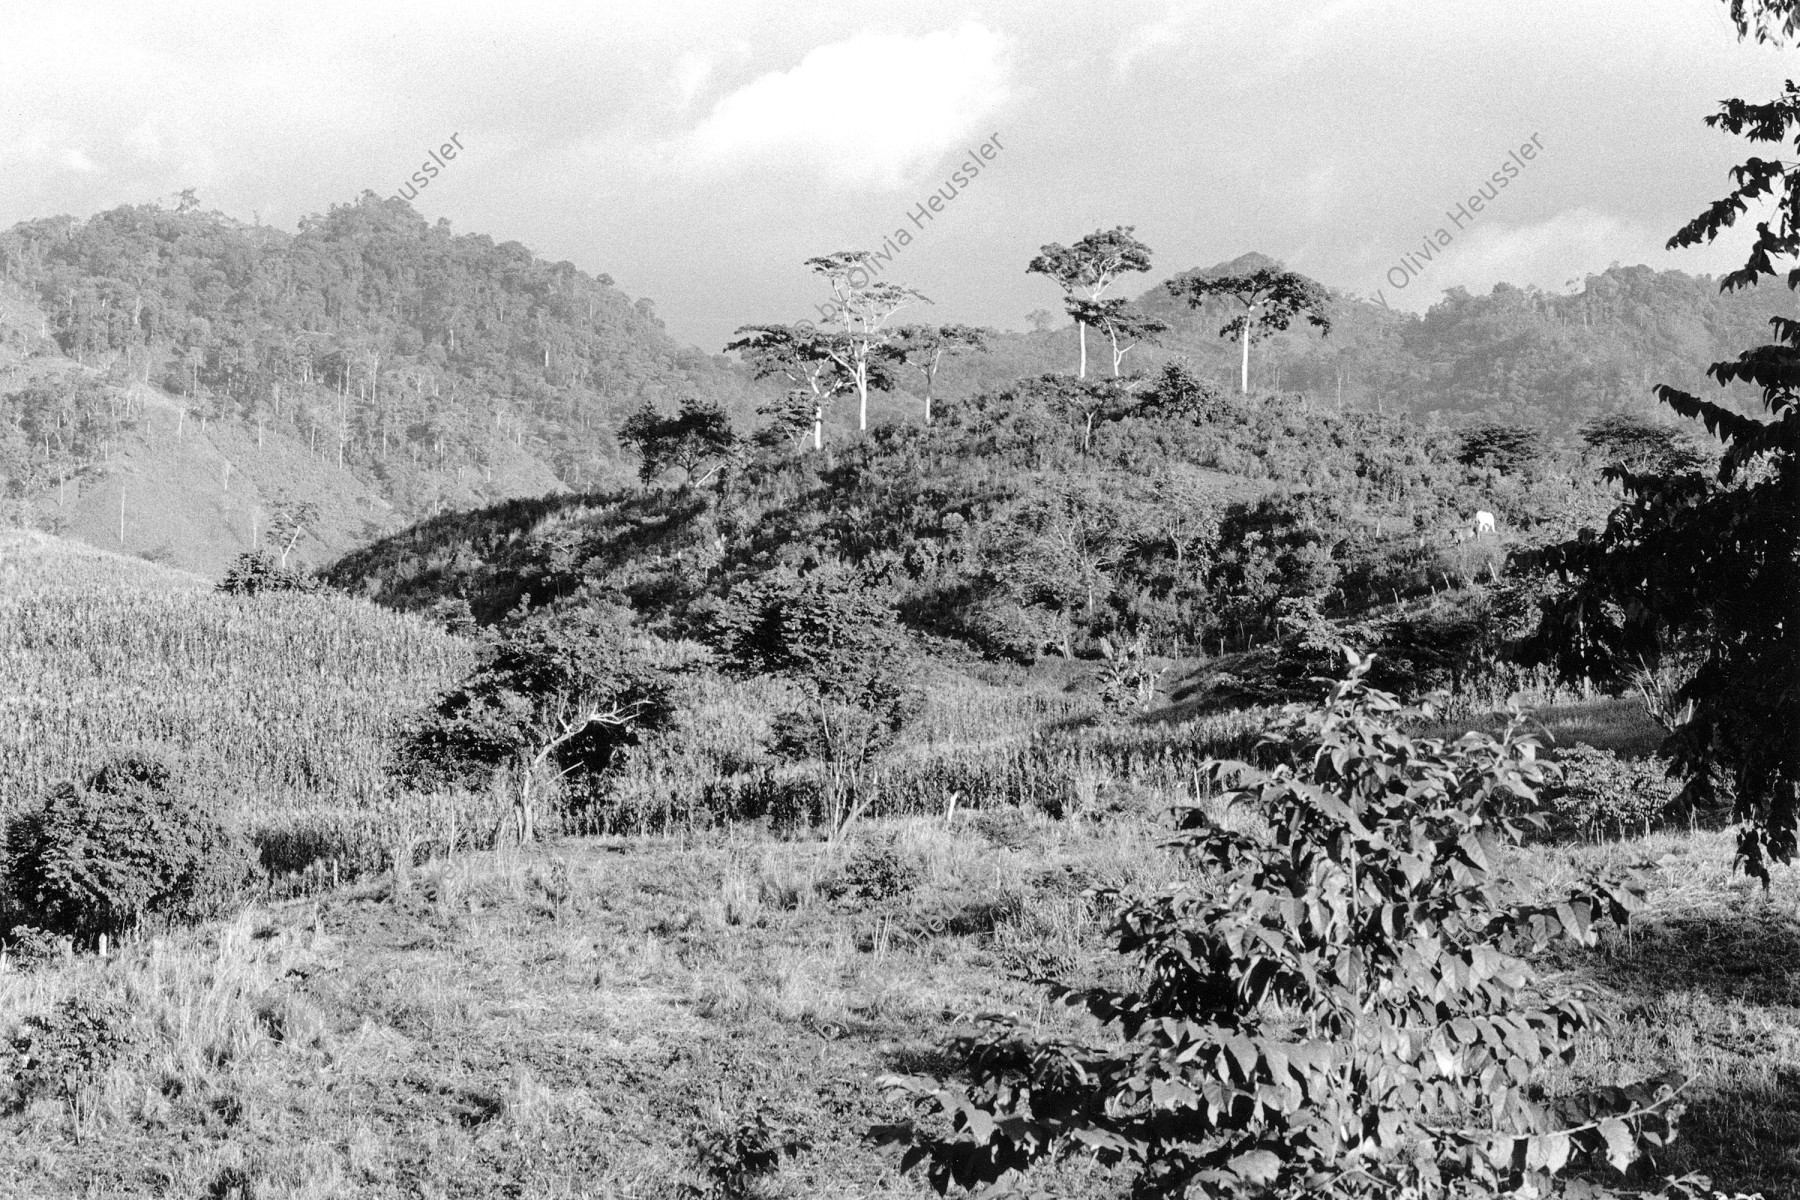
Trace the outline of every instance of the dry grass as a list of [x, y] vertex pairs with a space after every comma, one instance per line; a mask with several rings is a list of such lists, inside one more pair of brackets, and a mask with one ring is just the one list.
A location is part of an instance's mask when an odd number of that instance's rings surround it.
[[922, 1195], [859, 1137], [867, 1125], [892, 1117], [873, 1082], [879, 1073], [925, 1059], [975, 1013], [998, 1004], [1032, 1012], [1036, 994], [1003, 976], [1048, 954], [1090, 954], [1096, 919], [1076, 894], [1081, 880], [1157, 881], [1160, 859], [1142, 852], [1148, 829], [1112, 834], [1027, 820], [1019, 849], [992, 844], [967, 825], [909, 821], [866, 832], [913, 867], [914, 886], [876, 901], [842, 892], [857, 847], [736, 837], [694, 842], [572, 842], [530, 855], [500, 851], [426, 865], [397, 896], [390, 880], [250, 912], [226, 927], [132, 947], [107, 962], [88, 959], [33, 975], [0, 974], [0, 1036], [69, 995], [117, 1000], [129, 1014], [127, 1043], [116, 1060], [70, 1097], [42, 1100], [0, 1117], [0, 1193], [38, 1196], [225, 1195], [239, 1185], [258, 1197], [517, 1196], [672, 1196], [692, 1135], [725, 1113], [761, 1107], [808, 1130], [816, 1145], [786, 1170], [793, 1195]]
[[[396, 895], [391, 878], [250, 912], [228, 926], [132, 947], [107, 962], [86, 959], [36, 975], [0, 974], [0, 1038], [70, 995], [117, 1000], [128, 1014], [128, 1040], [117, 1060], [74, 1093], [0, 1115], [0, 1194], [41, 1196], [474, 1197], [671, 1197], [698, 1133], [753, 1109], [801, 1129], [814, 1145], [781, 1171], [777, 1196], [926, 1195], [860, 1132], [895, 1115], [874, 1082], [884, 1071], [925, 1069], [978, 1012], [1009, 1010], [1031, 1027], [1073, 1029], [1019, 974], [1117, 978], [1089, 886], [1160, 887], [1176, 878], [1176, 862], [1153, 849], [1162, 829], [1132, 817], [1098, 825], [1027, 814], [963, 813], [952, 823], [920, 818], [870, 823], [849, 844], [777, 840], [754, 831], [679, 840], [584, 840], [429, 863]], [[1693, 1079], [1684, 1137], [1667, 1168], [1706, 1170], [1727, 1188], [1800, 1196], [1800, 931], [1795, 880], [1784, 876], [1770, 902], [1731, 872], [1728, 841], [1705, 834], [1524, 852], [1520, 870], [1552, 889], [1591, 867], [1660, 859], [1653, 900], [1629, 943], [1551, 963], [1561, 978], [1601, 984], [1621, 1021], [1576, 1064], [1583, 1074], [1612, 1078], [1679, 1069]], [[1099, 1182], [1075, 1173], [1052, 1194], [1101, 1195]]]

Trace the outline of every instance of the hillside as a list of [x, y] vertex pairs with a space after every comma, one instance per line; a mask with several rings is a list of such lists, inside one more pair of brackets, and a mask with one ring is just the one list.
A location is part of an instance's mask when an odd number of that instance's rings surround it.
[[[725, 356], [675, 344], [646, 299], [629, 299], [606, 278], [536, 258], [524, 247], [428, 223], [403, 202], [366, 195], [283, 232], [186, 205], [175, 212], [151, 205], [25, 222], [0, 236], [0, 517], [217, 576], [230, 559], [285, 521], [304, 527], [291, 553], [314, 567], [435, 514], [558, 492], [589, 492], [625, 483], [635, 466], [614, 440], [620, 420], [647, 401], [668, 410], [688, 396], [721, 403], [746, 434], [774, 389]], [[1704, 391], [1703, 366], [1753, 343], [1764, 331], [1773, 293], [1721, 296], [1706, 278], [1616, 265], [1565, 296], [1499, 285], [1486, 297], [1452, 291], [1421, 318], [1347, 295], [1333, 296], [1331, 336], [1295, 329], [1259, 343], [1252, 358], [1257, 390], [1305, 396], [1311, 405], [1457, 425], [1501, 419], [1565, 436], [1605, 412], [1661, 419], [1648, 388], [1659, 381]], [[952, 406], [1073, 365], [1072, 328], [994, 335], [985, 350], [948, 355], [936, 391]], [[1235, 375], [1236, 349], [1216, 335], [1224, 313], [1191, 311], [1153, 282], [1136, 302], [1170, 329], [1126, 358], [1126, 369], [1149, 376], [1172, 360], [1228, 390]], [[917, 425], [922, 403], [902, 389], [871, 406], [876, 424]], [[1274, 262], [1250, 253], [1190, 274], [1220, 274]], [[840, 410], [830, 421], [840, 441], [853, 437]]]
[[[192, 208], [174, 212], [150, 206], [24, 223], [0, 234], [0, 474], [15, 519], [214, 573], [281, 509], [318, 508], [299, 553], [315, 563], [435, 511], [623, 478], [612, 431], [623, 413], [643, 402], [701, 394], [748, 415], [755, 389], [731, 362], [674, 344], [645, 300], [631, 301], [602, 277], [535, 258], [523, 247], [428, 224], [402, 202], [367, 196], [304, 221], [293, 235]], [[127, 511], [122, 540], [116, 513], [121, 487]]]
[[[1332, 409], [1383, 412], [1460, 425], [1479, 420], [1509, 420], [1565, 434], [1598, 417], [1617, 412], [1651, 419], [1664, 416], [1650, 389], [1661, 382], [1709, 396], [1719, 389], [1704, 376], [1707, 365], [1765, 341], [1770, 315], [1794, 315], [1792, 297], [1767, 289], [1722, 294], [1711, 277], [1614, 265], [1564, 295], [1500, 283], [1484, 296], [1452, 288], [1421, 317], [1351, 294], [1332, 292], [1329, 337], [1304, 324], [1257, 343], [1252, 356], [1252, 388], [1303, 393]], [[1134, 306], [1168, 324], [1169, 331], [1127, 355], [1125, 369], [1152, 375], [1161, 363], [1175, 358], [1222, 387], [1236, 387], [1239, 352], [1217, 332], [1233, 314], [1222, 307], [1197, 312], [1171, 296], [1159, 281], [1137, 293]], [[966, 396], [1028, 374], [1075, 369], [1075, 334], [1046, 287], [1046, 305], [1058, 307], [1057, 329], [1000, 336], [987, 354], [955, 354], [942, 372], [944, 395]], [[1281, 263], [1252, 252], [1228, 262], [1177, 272], [1174, 278], [1236, 274]], [[1724, 394], [1744, 412], [1759, 411], [1752, 390], [1735, 387]], [[1090, 330], [1090, 373], [1108, 370]]]

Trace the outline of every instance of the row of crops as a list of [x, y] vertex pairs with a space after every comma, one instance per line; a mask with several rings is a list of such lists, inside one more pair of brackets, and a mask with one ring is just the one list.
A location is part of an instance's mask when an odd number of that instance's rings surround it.
[[0, 811], [11, 813], [59, 781], [79, 775], [110, 751], [147, 747], [184, 763], [186, 776], [222, 790], [251, 827], [294, 832], [316, 814], [335, 828], [378, 836], [410, 801], [391, 795], [384, 776], [392, 740], [407, 717], [468, 667], [472, 648], [427, 624], [340, 596], [273, 595], [248, 600], [216, 594], [205, 579], [25, 533], [0, 537]]

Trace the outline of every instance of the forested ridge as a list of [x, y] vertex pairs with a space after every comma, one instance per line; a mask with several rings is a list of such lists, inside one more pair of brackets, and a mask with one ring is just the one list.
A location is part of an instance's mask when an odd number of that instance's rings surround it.
[[[454, 484], [468, 475], [492, 484], [499, 443], [530, 456], [570, 488], [617, 482], [623, 474], [615, 434], [622, 416], [649, 398], [671, 408], [686, 396], [718, 401], [746, 420], [764, 392], [722, 355], [678, 344], [664, 332], [649, 299], [630, 300], [605, 277], [536, 258], [526, 247], [429, 223], [401, 202], [368, 196], [304, 220], [293, 234], [198, 208], [122, 207], [81, 220], [60, 216], [21, 223], [0, 235], [0, 277], [40, 312], [36, 331], [13, 322], [2, 335], [20, 362], [9, 370], [0, 422], [0, 470], [15, 501], [102, 460], [132, 424], [134, 405], [115, 390], [133, 380], [170, 396], [188, 417], [287, 431], [320, 458], [352, 470], [411, 517], [509, 491]], [[1566, 433], [1603, 412], [1653, 413], [1652, 383], [1698, 386], [1696, 366], [1762, 333], [1769, 297], [1719, 293], [1709, 278], [1616, 265], [1567, 295], [1501, 284], [1483, 297], [1453, 288], [1422, 317], [1334, 293], [1332, 333], [1284, 331], [1256, 344], [1251, 374], [1262, 390], [1305, 394], [1318, 404], [1461, 423], [1498, 418]], [[1043, 329], [1031, 334], [994, 334], [983, 349], [954, 353], [944, 363], [940, 392], [963, 398], [1071, 364], [1072, 329]], [[1233, 372], [1234, 347], [1216, 335], [1216, 314], [1190, 311], [1158, 284], [1133, 303], [1168, 326], [1125, 363], [1143, 372], [1172, 357], [1221, 382]], [[1255, 254], [1175, 277], [1240, 272], [1273, 261]], [[916, 405], [904, 394], [884, 414], [904, 421]], [[47, 372], [44, 358], [71, 360], [87, 372]], [[904, 374], [895, 387], [918, 390]]]
[[[490, 480], [500, 443], [527, 452], [572, 486], [610, 477], [617, 454], [611, 436], [618, 415], [644, 398], [697, 394], [732, 402], [745, 391], [744, 379], [722, 358], [679, 346], [664, 332], [649, 299], [631, 300], [607, 278], [536, 258], [521, 244], [452, 232], [447, 221], [430, 224], [401, 202], [368, 196], [303, 220], [293, 234], [202, 210], [189, 199], [176, 209], [125, 206], [82, 220], [61, 217], [25, 222], [0, 235], [0, 276], [42, 312], [38, 330], [10, 328], [11, 350], [27, 359], [13, 370], [0, 431], [0, 468], [15, 499], [104, 459], [133, 423], [134, 405], [118, 391], [134, 383], [159, 390], [180, 405], [182, 418], [286, 431], [321, 458], [351, 470], [411, 515], [472, 497], [446, 481], [478, 473]], [[71, 359], [88, 372], [47, 373], [45, 358]]]

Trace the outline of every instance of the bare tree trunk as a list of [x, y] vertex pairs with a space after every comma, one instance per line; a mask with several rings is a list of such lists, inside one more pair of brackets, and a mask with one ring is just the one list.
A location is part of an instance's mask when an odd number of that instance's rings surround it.
[[1248, 394], [1248, 374], [1251, 333], [1250, 315], [1246, 313], [1245, 322], [1241, 335], [1241, 394]]
[[515, 831], [521, 846], [529, 844], [535, 838], [535, 817], [531, 791], [531, 784], [536, 762], [526, 764], [521, 774], [520, 786], [514, 809]]
[[1085, 323], [1078, 320], [1077, 323], [1080, 352], [1078, 378], [1084, 379], [1087, 365], [1086, 328]]

